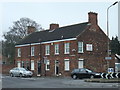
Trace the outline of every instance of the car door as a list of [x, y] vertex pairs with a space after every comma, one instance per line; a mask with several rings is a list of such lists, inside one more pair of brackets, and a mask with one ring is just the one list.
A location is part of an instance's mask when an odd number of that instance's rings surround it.
[[16, 68], [15, 73], [16, 76], [19, 76], [19, 68]]
[[82, 69], [82, 74], [83, 72], [82, 76], [83, 74], [83, 78], [87, 78], [88, 76], [88, 74], [85, 69]]
[[15, 77], [16, 75], [16, 68], [12, 69], [12, 73]]
[[90, 78], [92, 74], [92, 71], [91, 71], [87, 69], [86, 70], [86, 78]]
[[86, 74], [85, 76], [85, 70], [83, 69], [79, 69], [79, 78], [85, 78]]

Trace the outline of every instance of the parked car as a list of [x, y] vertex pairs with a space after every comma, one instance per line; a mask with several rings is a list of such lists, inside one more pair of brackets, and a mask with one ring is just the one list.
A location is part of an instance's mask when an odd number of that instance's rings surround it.
[[26, 76], [32, 77], [33, 74], [34, 73], [24, 68], [20, 68], [16, 67], [12, 69], [9, 71], [10, 76], [13, 76], [11, 77], [15, 76], [24, 77], [28, 77]]
[[71, 73], [71, 77], [74, 79], [80, 78], [78, 79], [85, 78], [100, 78], [102, 76], [100, 75], [102, 74], [93, 72], [90, 70], [85, 68], [82, 68], [78, 69], [74, 69]]

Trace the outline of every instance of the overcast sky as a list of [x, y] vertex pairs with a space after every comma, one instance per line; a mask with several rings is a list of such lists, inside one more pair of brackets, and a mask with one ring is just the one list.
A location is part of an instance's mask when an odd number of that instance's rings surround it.
[[[0, 21], [2, 24], [0, 26], [1, 28], [0, 28], [2, 32], [0, 32], [0, 36], [1, 38], [2, 34], [8, 31], [9, 31], [9, 27], [13, 25], [13, 22], [18, 20], [23, 17], [27, 17], [35, 21], [41, 25], [43, 27], [41, 28], [47, 29], [49, 28], [49, 24], [54, 23], [60, 24], [59, 25], [60, 27], [70, 25], [85, 22], [89, 21], [88, 20], [88, 12], [94, 12], [98, 13], [98, 23], [99, 25], [106, 34], [106, 24], [107, 8], [115, 2], [116, 1], [104, 2], [106, 1], [100, 2], [37, 2], [31, 1], [33, 2], [4, 2], [0, 3], [0, 10], [2, 14], [0, 16], [0, 20], [2, 19], [2, 22]], [[109, 27], [110, 37], [118, 35], [118, 6], [116, 3], [116, 5], [111, 7], [109, 10]]]

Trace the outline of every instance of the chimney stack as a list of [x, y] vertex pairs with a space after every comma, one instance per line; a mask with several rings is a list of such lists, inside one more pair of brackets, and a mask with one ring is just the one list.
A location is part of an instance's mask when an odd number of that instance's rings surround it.
[[32, 26], [28, 26], [27, 33], [28, 34], [30, 34], [36, 31], [36, 28]]
[[92, 24], [93, 25], [97, 24], [96, 25], [99, 23], [98, 22], [97, 17], [97, 13], [93, 12], [89, 12], [88, 15], [88, 22]]
[[50, 30], [52, 30], [58, 28], [59, 28], [59, 24], [50, 24]]

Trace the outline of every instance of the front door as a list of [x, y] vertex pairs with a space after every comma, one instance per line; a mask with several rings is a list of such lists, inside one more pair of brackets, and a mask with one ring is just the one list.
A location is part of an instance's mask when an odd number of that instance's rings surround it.
[[57, 75], [58, 77], [59, 73], [59, 61], [57, 60], [55, 60], [55, 75]]
[[38, 68], [37, 71], [38, 69], [38, 74], [41, 74], [41, 64], [39, 60], [37, 64]]

